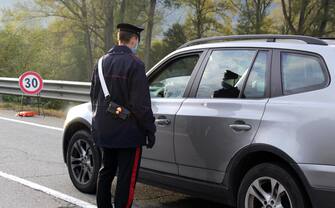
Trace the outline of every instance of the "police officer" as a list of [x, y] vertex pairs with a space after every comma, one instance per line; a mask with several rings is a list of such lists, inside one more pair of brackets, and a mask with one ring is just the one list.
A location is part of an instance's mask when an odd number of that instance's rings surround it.
[[[133, 201], [135, 186], [141, 161], [142, 147], [152, 148], [155, 142], [155, 134], [156, 128], [154, 122], [154, 117], [152, 111], [147, 76], [146, 78], [144, 63], [138, 58], [135, 55], [140, 39], [140, 33], [144, 29], [130, 24], [126, 24], [122, 23], [117, 25], [118, 31], [118, 44], [109, 50], [102, 60], [102, 65], [103, 75], [110, 95], [109, 99], [106, 99], [100, 83], [98, 69], [98, 63], [95, 67], [92, 78], [91, 92], [90, 93], [91, 98], [93, 115], [92, 122], [92, 134], [95, 144], [102, 149], [102, 166], [98, 173], [97, 192], [97, 204], [99, 208], [109, 208], [113, 207], [111, 200], [111, 184], [117, 173], [117, 185], [114, 197], [114, 203], [116, 208], [130, 208]], [[130, 113], [125, 120], [106, 112], [110, 102], [111, 101], [121, 106], [117, 110], [127, 109]]]

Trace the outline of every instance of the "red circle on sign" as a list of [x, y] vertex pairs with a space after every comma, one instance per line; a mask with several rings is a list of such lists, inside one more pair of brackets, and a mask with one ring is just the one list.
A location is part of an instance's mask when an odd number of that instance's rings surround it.
[[[28, 71], [24, 73], [19, 77], [19, 84], [20, 88], [24, 93], [29, 94], [39, 94], [43, 87], [43, 80], [41, 76], [36, 72], [32, 71]], [[31, 76], [37, 79], [39, 84], [39, 85], [36, 89], [32, 90], [28, 90], [26, 86], [23, 84], [24, 80], [27, 76]]]

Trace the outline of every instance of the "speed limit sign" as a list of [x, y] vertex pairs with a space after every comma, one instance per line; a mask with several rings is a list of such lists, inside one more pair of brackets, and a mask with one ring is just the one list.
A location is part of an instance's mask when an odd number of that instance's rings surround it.
[[41, 76], [37, 73], [33, 71], [29, 71], [24, 73], [19, 77], [19, 84], [20, 88], [24, 93], [29, 94], [39, 94], [43, 87], [43, 81]]

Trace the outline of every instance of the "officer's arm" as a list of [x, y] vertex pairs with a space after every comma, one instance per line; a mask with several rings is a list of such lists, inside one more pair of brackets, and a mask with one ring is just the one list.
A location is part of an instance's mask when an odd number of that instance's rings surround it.
[[145, 130], [147, 135], [154, 135], [156, 130], [155, 121], [151, 107], [151, 102], [149, 90], [149, 86], [147, 77], [145, 73], [144, 64], [138, 64], [131, 77], [130, 78], [130, 82], [129, 105], [129, 109], [141, 127]]

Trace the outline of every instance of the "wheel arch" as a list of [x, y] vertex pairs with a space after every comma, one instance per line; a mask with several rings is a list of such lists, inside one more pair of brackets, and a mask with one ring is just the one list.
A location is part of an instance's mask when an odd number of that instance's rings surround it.
[[291, 157], [281, 150], [273, 146], [266, 144], [252, 144], [240, 150], [233, 158], [230, 162], [227, 168], [226, 175], [224, 179], [224, 185], [233, 192], [232, 195], [233, 199], [236, 203], [237, 198], [236, 198], [239, 186], [244, 176], [248, 170], [256, 165], [266, 162], [270, 162], [278, 164], [285, 167], [297, 180], [298, 184], [302, 189], [302, 190], [308, 197], [308, 203], [312, 206], [312, 194], [311, 187], [304, 174], [298, 165]]
[[76, 131], [81, 130], [88, 130], [86, 131], [90, 132], [91, 127], [90, 123], [86, 120], [82, 118], [77, 118], [73, 120], [68, 124], [67, 125], [64, 130], [63, 135], [63, 157], [64, 162], [67, 163], [67, 159], [66, 154], [67, 156], [67, 150], [69, 142], [72, 136]]

